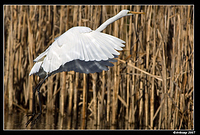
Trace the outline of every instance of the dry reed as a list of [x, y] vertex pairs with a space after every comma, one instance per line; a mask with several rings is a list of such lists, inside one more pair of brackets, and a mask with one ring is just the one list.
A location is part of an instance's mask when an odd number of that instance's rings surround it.
[[[34, 63], [33, 60], [51, 44], [55, 38], [70, 28], [76, 26], [87, 26], [95, 30], [99, 25], [109, 18], [115, 15], [122, 9], [129, 9], [133, 11], [143, 11], [147, 15], [136, 15], [122, 18], [107, 27], [103, 32], [120, 38], [126, 42], [126, 46], [119, 57], [114, 67], [110, 67], [108, 71], [104, 71], [101, 73], [85, 74], [75, 73], [74, 71], [59, 73], [48, 78], [41, 88], [42, 103], [43, 112], [53, 113], [59, 111], [59, 118], [67, 115], [69, 119], [67, 126], [68, 129], [151, 129], [193, 129], [194, 113], [193, 95], [194, 67], [194, 35], [193, 31], [194, 9], [194, 5], [172, 5], [168, 6], [156, 5], [145, 6], [133, 5], [111, 6], [113, 5], [65, 5], [59, 6], [29, 5], [4, 5], [4, 107], [9, 110], [10, 114], [18, 108], [25, 113], [32, 110], [32, 92], [33, 88], [39, 81], [38, 77], [28, 75]], [[63, 127], [63, 118], [58, 121], [61, 130]], [[52, 116], [47, 117], [47, 128], [51, 128], [48, 125]]]

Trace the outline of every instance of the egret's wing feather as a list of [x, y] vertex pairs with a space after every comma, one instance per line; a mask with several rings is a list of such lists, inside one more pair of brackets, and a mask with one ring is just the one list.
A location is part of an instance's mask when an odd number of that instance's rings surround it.
[[60, 56], [60, 52], [61, 52], [60, 48], [57, 43], [56, 41], [54, 42], [53, 43], [49, 51], [48, 52], [47, 57], [45, 57], [45, 58], [42, 65], [45, 71], [49, 73], [50, 71], [50, 73], [53, 72], [53, 71], [58, 69], [62, 64], [62, 60]]
[[107, 60], [107, 58], [114, 58], [113, 54], [112, 53], [112, 49], [108, 47], [110, 46], [106, 46], [108, 45], [102, 41], [107, 40], [103, 38], [98, 32], [94, 31], [93, 33], [93, 37], [94, 36], [96, 40], [96, 45], [97, 43], [105, 55]]
[[124, 50], [120, 47], [122, 47], [126, 46], [122, 43], [126, 43], [124, 41], [120, 39], [110, 35], [103, 33], [99, 33], [103, 36], [101, 37], [104, 37], [105, 40], [103, 41], [108, 43], [106, 44], [108, 44], [114, 48], [114, 49], [119, 50]]
[[[74, 70], [79, 72], [90, 73], [88, 72], [107, 70], [109, 69], [105, 66], [109, 66], [113, 65], [109, 62], [114, 62], [113, 58], [119, 54], [120, 53], [115, 50], [122, 50], [123, 44], [121, 43], [126, 43], [122, 40], [117, 38], [110, 35], [95, 31], [93, 31], [90, 29], [86, 27], [77, 27], [79, 28], [74, 28], [71, 30], [69, 30], [62, 35], [57, 38], [56, 39], [48, 49], [37, 58], [35, 59], [38, 60], [42, 58], [42, 57], [46, 56], [43, 61], [42, 67], [46, 73], [51, 73], [55, 71], [67, 71]], [[70, 62], [71, 62], [72, 66], [66, 65], [66, 64]], [[70, 61], [74, 60], [81, 60], [79, 61], [75, 61], [74, 63]], [[88, 68], [88, 66], [91, 66], [92, 68]], [[103, 63], [100, 61], [104, 61], [105, 62]], [[108, 62], [107, 64], [105, 61], [108, 61]], [[87, 64], [91, 64], [92, 65], [87, 65]], [[97, 68], [95, 69], [91, 69], [93, 68]]]
[[76, 59], [76, 60], [71, 61], [59, 67], [60, 68], [56, 70], [51, 73], [53, 74], [64, 71], [72, 71], [72, 70], [76, 72], [84, 73], [88, 74], [89, 73], [101, 72], [102, 70], [106, 70], [107, 72], [108, 68], [105, 66], [113, 66], [113, 64], [108, 61], [88, 61], [80, 60]]
[[42, 61], [38, 62], [36, 62], [32, 68], [29, 74], [29, 76], [38, 72], [39, 72], [40, 67], [42, 63]]
[[120, 47], [122, 43], [118, 42], [114, 42], [113, 43], [112, 38], [107, 38], [105, 42], [106, 42], [112, 46], [115, 48], [113, 49], [120, 50], [124, 50]]
[[89, 37], [91, 41], [90, 44], [91, 50], [92, 48], [94, 52], [95, 50], [95, 54], [98, 56], [96, 60], [98, 61], [103, 60], [107, 60], [109, 58], [102, 49], [101, 46], [93, 33], [95, 31], [91, 32], [83, 35], [88, 38]]
[[[96, 36], [97, 39], [100, 43], [101, 44], [103, 45], [101, 47], [105, 49], [111, 53], [111, 54], [115, 55], [119, 55], [120, 53], [116, 51], [112, 45], [108, 42], [106, 38], [103, 38], [103, 41], [101, 36]], [[112, 58], [111, 56], [110, 58]]]
[[[107, 37], [116, 42], [116, 41], [122, 43], [124, 43], [126, 42], [116, 37], [105, 33], [100, 33], [103, 35]], [[126, 45], [122, 44], [121, 45], [121, 47], [124, 47]]]
[[111, 67], [115, 65], [109, 62], [111, 61], [100, 61], [99, 63], [102, 65], [108, 66], [112, 66]]
[[87, 50], [89, 50], [88, 53], [90, 53], [91, 57], [92, 56], [90, 60], [95, 60], [99, 61], [103, 59], [102, 56], [106, 57], [102, 54], [101, 55], [102, 51], [102, 50], [98, 48], [98, 45], [95, 45], [95, 41], [91, 41], [96, 39], [92, 38], [94, 37], [90, 37], [90, 35], [88, 36], [89, 35], [85, 35], [84, 34], [87, 47]]
[[[107, 61], [112, 62], [117, 62], [117, 60], [115, 59], [110, 59]], [[114, 58], [118, 58], [118, 56], [116, 55], [114, 55]]]
[[86, 37], [83, 37], [79, 36], [80, 38], [79, 37], [80, 41], [80, 44], [82, 48], [81, 53], [82, 51], [83, 58], [81, 60], [89, 61], [90, 60], [90, 56], [88, 50], [89, 46], [88, 41]]
[[[70, 39], [68, 35], [68, 31], [66, 31], [66, 32], [56, 38], [55, 39], [54, 43], [56, 41], [58, 45], [58, 46], [62, 47], [61, 46], [70, 41]], [[70, 35], [73, 36], [75, 35]]]
[[91, 40], [87, 37], [85, 39], [86, 45], [85, 43], [85, 48], [87, 51], [87, 53], [88, 59], [85, 59], [85, 61], [90, 61], [88, 60], [93, 61], [97, 59], [95, 58], [101, 59], [97, 56], [99, 55], [95, 55], [97, 54], [96, 50], [97, 52], [96, 48], [95, 51], [92, 45], [92, 47], [88, 47], [91, 46], [91, 42], [90, 44]]

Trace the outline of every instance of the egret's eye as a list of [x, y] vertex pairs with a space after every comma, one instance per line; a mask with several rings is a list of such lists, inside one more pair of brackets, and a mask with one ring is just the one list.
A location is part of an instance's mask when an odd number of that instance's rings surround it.
[[127, 14], [131, 14], [130, 10], [129, 12], [128, 10]]

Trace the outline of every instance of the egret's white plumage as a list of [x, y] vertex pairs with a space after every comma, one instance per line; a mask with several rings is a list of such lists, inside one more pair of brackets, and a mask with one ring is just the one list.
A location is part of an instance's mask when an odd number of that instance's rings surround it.
[[104, 29], [111, 23], [124, 16], [132, 15], [134, 13], [140, 14], [140, 12], [134, 12], [127, 10], [122, 10], [115, 16], [109, 19], [98, 28], [96, 30], [92, 30], [89, 28], [80, 26], [71, 28], [60, 36], [56, 38], [54, 42], [42, 53], [34, 60], [35, 64], [31, 70], [29, 75], [35, 74], [42, 78], [48, 75], [64, 71], [69, 71], [73, 70], [77, 72], [84, 73], [89, 73], [100, 72], [103, 70], [108, 70], [108, 66], [113, 66], [112, 62], [116, 62], [115, 58], [120, 54], [115, 50], [124, 50], [120, 47], [124, 47], [124, 41], [118, 38], [101, 32]]

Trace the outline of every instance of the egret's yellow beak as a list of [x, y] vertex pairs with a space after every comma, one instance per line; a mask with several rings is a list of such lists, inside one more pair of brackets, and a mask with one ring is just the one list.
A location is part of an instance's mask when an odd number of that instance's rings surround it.
[[143, 12], [139, 12], [129, 11], [129, 13], [134, 14], [146, 14]]

